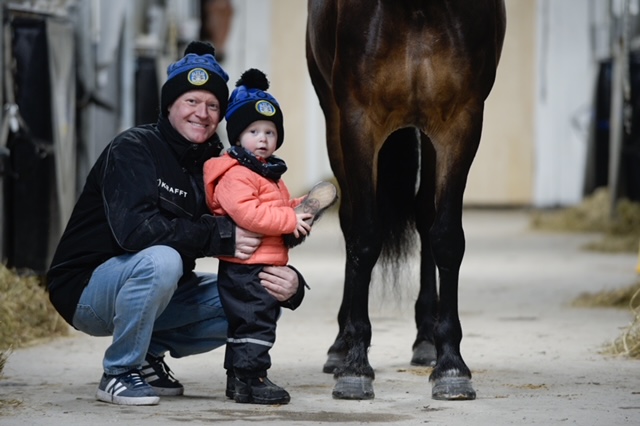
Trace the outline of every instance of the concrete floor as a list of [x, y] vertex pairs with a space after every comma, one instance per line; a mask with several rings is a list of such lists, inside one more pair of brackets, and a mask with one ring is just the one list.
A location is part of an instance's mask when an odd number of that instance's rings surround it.
[[[0, 386], [0, 399], [21, 401], [19, 406], [0, 409], [0, 425], [87, 425], [120, 424], [152, 425], [197, 424], [262, 424], [313, 425], [317, 424], [472, 425], [640, 425], [640, 361], [603, 355], [602, 347], [617, 337], [633, 318], [629, 310], [572, 308], [569, 303], [579, 294], [623, 287], [636, 281], [637, 254], [602, 254], [584, 251], [580, 247], [598, 236], [585, 234], [555, 234], [530, 231], [527, 211], [467, 210], [464, 215], [467, 249], [461, 272], [459, 300], [463, 330], [462, 353], [474, 376], [477, 400], [454, 402], [432, 400], [427, 368], [410, 367], [411, 347], [414, 338], [413, 301], [417, 288], [412, 276], [416, 272], [414, 262], [407, 266], [406, 285], [387, 289], [379, 282], [372, 283], [370, 308], [373, 331], [370, 361], [376, 372], [375, 399], [366, 401], [332, 400], [333, 377], [321, 372], [326, 353], [337, 333], [336, 316], [342, 296], [344, 248], [336, 216], [329, 214], [317, 223], [309, 240], [291, 252], [291, 263], [305, 275], [311, 287], [302, 306], [294, 312], [285, 311], [280, 321], [270, 377], [290, 391], [292, 402], [284, 406], [262, 406], [238, 404], [224, 398], [223, 350], [183, 359], [166, 359], [185, 387], [185, 397], [164, 397], [156, 407], [120, 407], [95, 401], [94, 395], [101, 372], [101, 356], [110, 339], [88, 337], [75, 332], [70, 336], [16, 351], [9, 357]], [[216, 261], [206, 260], [199, 263], [198, 269], [215, 271]]]

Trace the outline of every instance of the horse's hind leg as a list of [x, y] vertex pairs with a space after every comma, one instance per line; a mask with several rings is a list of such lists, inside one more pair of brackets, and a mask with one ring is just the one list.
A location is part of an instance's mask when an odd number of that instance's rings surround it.
[[466, 110], [459, 113], [457, 118], [451, 120], [446, 134], [439, 137], [431, 136], [438, 155], [436, 164], [435, 187], [436, 214], [430, 232], [430, 240], [433, 254], [439, 275], [439, 291], [438, 320], [435, 330], [435, 339], [437, 354], [436, 365], [429, 379], [433, 383], [432, 398], [445, 400], [474, 399], [476, 395], [471, 385], [471, 373], [464, 361], [460, 352], [462, 333], [458, 309], [458, 295], [459, 273], [465, 250], [465, 242], [462, 219], [463, 196], [469, 170], [479, 143], [482, 124], [482, 105], [474, 111]]
[[435, 208], [434, 204], [435, 172], [435, 152], [433, 146], [427, 136], [421, 133], [421, 169], [420, 186], [416, 198], [416, 227], [420, 236], [421, 244], [420, 287], [418, 296], [415, 303], [415, 321], [417, 329], [417, 335], [412, 347], [412, 354], [411, 365], [422, 366], [434, 366], [436, 362], [436, 353], [434, 335], [434, 329], [437, 319], [437, 311], [438, 297], [436, 285], [436, 266], [433, 258], [429, 234], [434, 218]]
[[343, 155], [342, 160], [349, 169], [349, 177], [340, 182], [343, 197], [340, 206], [340, 220], [346, 246], [346, 258], [344, 292], [339, 317], [341, 333], [332, 348], [338, 349], [337, 344], [344, 344], [347, 351], [343, 363], [333, 371], [336, 382], [332, 394], [334, 398], [363, 400], [374, 398], [373, 384], [374, 372], [369, 363], [368, 354], [372, 332], [368, 309], [369, 287], [372, 271], [382, 250], [382, 239], [377, 231], [376, 196], [373, 166], [377, 147], [371, 142], [377, 140], [372, 131], [372, 123], [368, 122], [364, 114], [357, 113], [357, 108], [344, 108], [352, 114], [342, 113], [340, 119], [340, 140], [345, 142], [341, 146]]
[[[318, 97], [321, 108], [325, 117], [327, 146], [331, 168], [338, 181], [339, 185], [343, 190], [345, 179], [344, 163], [342, 159], [342, 153], [339, 141], [339, 129], [337, 123], [339, 123], [338, 108], [334, 101], [331, 89], [321, 72], [309, 44], [309, 34], [306, 40], [307, 64], [312, 83]], [[339, 331], [335, 340], [328, 351], [327, 360], [323, 366], [323, 372], [333, 374], [335, 370], [343, 365], [348, 349], [343, 335], [347, 314], [348, 307], [344, 302], [346, 298], [346, 286], [342, 304], [338, 314]], [[344, 203], [345, 194], [342, 194], [341, 204]]]
[[[371, 273], [380, 252], [380, 243], [372, 231], [375, 227], [371, 222], [361, 216], [356, 222], [362, 220], [361, 224], [353, 224], [345, 234], [347, 257], [345, 271], [344, 293], [339, 315], [341, 331], [336, 341], [330, 350], [340, 357], [341, 362], [333, 370], [336, 381], [332, 394], [335, 399], [354, 399], [361, 400], [374, 398], [373, 384], [374, 372], [368, 361], [368, 350], [370, 346], [372, 332], [368, 310], [369, 284], [371, 277]], [[353, 206], [359, 206], [363, 203], [359, 201], [354, 201]], [[367, 194], [371, 195], [371, 191], [363, 190]], [[346, 348], [345, 358], [341, 356]], [[367, 211], [365, 206], [360, 211]]]

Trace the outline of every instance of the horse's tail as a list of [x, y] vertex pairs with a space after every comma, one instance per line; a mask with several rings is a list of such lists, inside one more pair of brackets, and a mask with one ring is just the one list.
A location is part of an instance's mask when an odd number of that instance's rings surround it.
[[416, 244], [415, 219], [417, 182], [420, 162], [419, 139], [419, 133], [413, 128], [405, 128], [397, 131], [390, 135], [381, 150], [378, 157], [377, 203], [379, 230], [383, 243], [380, 259], [382, 267], [394, 269], [401, 266]]

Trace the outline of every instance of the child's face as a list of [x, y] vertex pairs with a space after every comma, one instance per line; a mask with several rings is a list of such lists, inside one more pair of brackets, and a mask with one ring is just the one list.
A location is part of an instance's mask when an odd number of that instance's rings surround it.
[[239, 138], [241, 146], [251, 152], [258, 157], [267, 159], [269, 157], [275, 152], [278, 138], [276, 126], [273, 122], [266, 120], [259, 120], [252, 123], [241, 133]]

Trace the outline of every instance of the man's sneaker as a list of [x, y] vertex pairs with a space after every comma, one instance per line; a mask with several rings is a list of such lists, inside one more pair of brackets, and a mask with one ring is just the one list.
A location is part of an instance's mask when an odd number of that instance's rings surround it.
[[148, 354], [142, 366], [140, 372], [142, 378], [161, 396], [176, 396], [184, 394], [184, 387], [178, 380], [174, 378], [172, 372], [168, 366], [164, 361], [164, 357], [154, 357]]
[[[310, 213], [314, 216], [304, 221], [312, 225], [320, 218], [325, 211], [336, 203], [338, 199], [337, 190], [335, 186], [329, 182], [323, 181], [318, 183], [311, 189], [302, 203], [294, 209], [296, 214], [303, 213]], [[283, 235], [283, 239], [287, 247], [292, 248], [302, 243], [307, 238], [303, 234], [296, 238], [293, 234]]]
[[159, 403], [160, 398], [154, 389], [142, 379], [138, 371], [134, 370], [121, 375], [114, 376], [103, 374], [96, 394], [96, 398], [101, 401], [121, 405], [155, 405]]
[[286, 390], [274, 384], [266, 377], [262, 378], [244, 379], [235, 378], [235, 393], [233, 396], [234, 400], [238, 403], [271, 404], [286, 404], [290, 402], [290, 395]]

